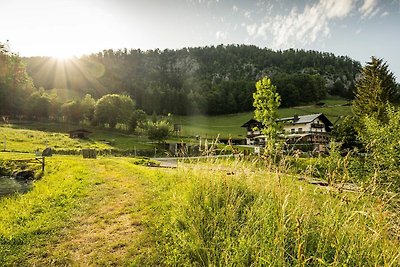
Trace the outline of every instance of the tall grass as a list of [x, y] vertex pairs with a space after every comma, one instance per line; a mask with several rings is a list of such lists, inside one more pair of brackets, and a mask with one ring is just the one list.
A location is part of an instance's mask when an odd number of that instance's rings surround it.
[[101, 181], [91, 176], [92, 171], [90, 165], [86, 164], [79, 164], [76, 159], [64, 158], [61, 160], [48, 160], [44, 177], [35, 183], [32, 191], [22, 195], [16, 195], [0, 198], [0, 263], [4, 266], [24, 266], [31, 255], [27, 252], [32, 252], [32, 248], [40, 244], [53, 241], [57, 238], [55, 234], [63, 227], [73, 212], [74, 208], [78, 206], [80, 199], [88, 193], [90, 186]]
[[[11, 266], [27, 266], [41, 263], [51, 265], [77, 265], [80, 258], [74, 258], [73, 250], [79, 250], [86, 258], [86, 262], [95, 265], [182, 266], [400, 266], [400, 222], [399, 211], [391, 209], [386, 198], [361, 192], [353, 193], [345, 192], [329, 187], [320, 187], [307, 184], [285, 174], [287, 165], [283, 164], [278, 168], [266, 168], [264, 162], [233, 159], [213, 159], [207, 162], [178, 163], [178, 169], [156, 169], [133, 166], [147, 163], [124, 158], [100, 159], [95, 161], [85, 160], [76, 157], [58, 156], [51, 159], [42, 180], [37, 181], [33, 190], [27, 194], [0, 199], [0, 265]], [[67, 238], [61, 233], [82, 234], [86, 230], [108, 228], [114, 219], [125, 219], [126, 225], [115, 220], [113, 231], [104, 233], [104, 239], [92, 246], [74, 241], [78, 236]], [[91, 227], [75, 227], [95, 218]], [[120, 253], [113, 253], [120, 245], [124, 247]], [[67, 227], [75, 219], [74, 228]], [[74, 244], [85, 246], [83, 250]]]
[[244, 162], [236, 161], [229, 161], [218, 165], [197, 164], [182, 168], [168, 177], [164, 175], [156, 176], [153, 182], [160, 190], [156, 191], [158, 219], [152, 221], [155, 240], [162, 265], [191, 266], [396, 266], [400, 264], [399, 232], [396, 228], [395, 219], [399, 216], [392, 212], [381, 199], [358, 193], [344, 193], [328, 188], [321, 188], [306, 184], [279, 173], [271, 173]]

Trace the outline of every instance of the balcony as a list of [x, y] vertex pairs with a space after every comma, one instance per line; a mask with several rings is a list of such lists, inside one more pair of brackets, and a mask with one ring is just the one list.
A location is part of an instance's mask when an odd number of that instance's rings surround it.
[[324, 128], [324, 124], [311, 123], [311, 127], [314, 128]]
[[262, 135], [261, 134], [261, 132], [259, 131], [248, 131], [247, 134], [247, 138], [252, 138], [258, 136]]

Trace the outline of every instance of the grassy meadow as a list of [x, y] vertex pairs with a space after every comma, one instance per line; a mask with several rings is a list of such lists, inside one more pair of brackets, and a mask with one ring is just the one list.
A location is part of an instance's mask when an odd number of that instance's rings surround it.
[[79, 151], [84, 148], [93, 148], [99, 151], [104, 151], [115, 150], [115, 151], [154, 150], [155, 144], [150, 143], [146, 137], [128, 134], [124, 132], [85, 126], [83, 128], [93, 131], [89, 139], [70, 139], [68, 131], [81, 128], [83, 126], [59, 123], [33, 122], [18, 123], [5, 125], [0, 125], [0, 135], [2, 138], [2, 143], [6, 137], [6, 151], [32, 153], [37, 149], [41, 151], [48, 146], [52, 147], [56, 153], [67, 154], [79, 154]]
[[[33, 190], [26, 194], [6, 197], [0, 199], [0, 261], [3, 266], [50, 266], [89, 265], [94, 266], [107, 265], [111, 262], [115, 265], [125, 265], [136, 251], [135, 240], [141, 233], [141, 212], [134, 209], [143, 202], [145, 180], [138, 179], [140, 171], [135, 164], [143, 164], [142, 160], [126, 159], [120, 159], [85, 160], [75, 156], [57, 156], [48, 159], [45, 174], [42, 179], [35, 182]], [[1, 153], [1, 157], [10, 158], [19, 158], [24, 155], [5, 153]]]
[[[235, 138], [245, 138], [246, 134], [246, 129], [239, 127], [255, 116], [253, 112], [247, 112], [243, 113], [217, 116], [174, 116], [174, 122], [182, 125], [182, 131], [181, 135], [190, 137], [197, 136], [204, 138], [216, 138], [218, 134], [222, 138], [226, 138], [230, 137]], [[278, 110], [279, 117], [289, 117], [295, 114], [302, 115], [321, 113], [325, 114], [333, 123], [340, 119], [341, 116], [345, 116], [351, 114], [351, 106], [346, 106], [347, 101], [342, 99], [329, 99], [322, 101], [326, 104], [323, 106], [307, 106], [288, 108], [282, 108]]]
[[[134, 154], [134, 150], [139, 155], [154, 155], [154, 148], [160, 150], [156, 143], [149, 141], [147, 137], [136, 134], [131, 134], [121, 130], [113, 130], [89, 126], [73, 125], [65, 123], [43, 122], [16, 122], [12, 124], [0, 125], [0, 137], [3, 144], [6, 137], [6, 151], [32, 153], [37, 149], [41, 151], [48, 146], [52, 147], [55, 153], [62, 154], [78, 154], [84, 148], [93, 148], [101, 152], [108, 153], [113, 150], [113, 154]], [[168, 141], [175, 142], [179, 142], [184, 139], [187, 142], [194, 141], [196, 136], [209, 139], [214, 139], [219, 135], [220, 138], [245, 138], [246, 130], [240, 126], [254, 116], [252, 112], [234, 114], [217, 116], [173, 116], [174, 123], [180, 124], [182, 129], [180, 136], [172, 136]], [[337, 121], [340, 117], [350, 114], [351, 110], [351, 106], [342, 106], [347, 102], [342, 99], [327, 99], [324, 106], [309, 106], [279, 109], [278, 113], [280, 117], [287, 117], [296, 114], [300, 115], [316, 113], [323, 113], [333, 122]], [[74, 139], [69, 138], [68, 131], [83, 128], [93, 131], [88, 140]]]
[[[345, 192], [329, 187], [318, 187], [298, 180], [282, 171], [265, 168], [261, 162], [232, 159], [179, 163], [176, 169], [148, 168], [145, 160], [126, 158], [99, 158], [95, 160], [86, 159], [76, 156], [55, 156], [47, 160], [48, 164], [43, 178], [35, 182], [33, 190], [26, 194], [0, 198], [0, 261], [5, 266], [400, 266], [400, 244], [399, 215], [391, 209], [388, 199], [361, 192]], [[16, 154], [0, 153], [1, 158], [20, 157]]]
[[[56, 155], [46, 158], [45, 172], [28, 193], [0, 197], [0, 266], [389, 266], [400, 266], [400, 220], [398, 197], [391, 193], [377, 193], [362, 186], [365, 180], [352, 180], [353, 173], [363, 173], [358, 161], [353, 162], [337, 153], [312, 159], [289, 157], [277, 165], [271, 165], [259, 158], [228, 158], [179, 161], [176, 168], [157, 168], [146, 158], [100, 156], [96, 159], [84, 159], [78, 155]], [[0, 152], [0, 161], [34, 158], [33, 151], [50, 145], [57, 151], [78, 150], [89, 147], [101, 150], [138, 148], [152, 150], [155, 146], [145, 138], [118, 131], [88, 127], [93, 133], [89, 140], [70, 139], [66, 133], [77, 126], [57, 123], [25, 123], [0, 126], [0, 134], [7, 139], [7, 152]], [[174, 117], [175, 121], [182, 124], [184, 136], [200, 135], [211, 138], [215, 135], [238, 137], [244, 134], [239, 126], [252, 117], [251, 112], [233, 115], [209, 117], [198, 116]], [[322, 112], [332, 120], [350, 112], [350, 108], [332, 100], [327, 107], [301, 107], [279, 110], [281, 117]], [[300, 178], [305, 176], [319, 177], [328, 181], [330, 186], [313, 185]], [[349, 192], [333, 185], [338, 182], [358, 183], [360, 190]]]

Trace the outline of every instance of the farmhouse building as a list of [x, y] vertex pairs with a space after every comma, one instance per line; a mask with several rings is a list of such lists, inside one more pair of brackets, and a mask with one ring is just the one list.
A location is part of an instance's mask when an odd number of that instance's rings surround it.
[[[325, 145], [329, 144], [329, 136], [333, 125], [327, 117], [324, 114], [320, 113], [319, 114], [315, 114], [299, 116], [296, 115], [292, 117], [283, 118], [277, 119], [277, 122], [281, 122], [283, 125], [283, 130], [280, 136], [285, 139], [287, 144], [294, 145], [305, 150], [311, 150], [315, 149], [321, 151]], [[246, 143], [249, 145], [263, 145], [265, 142], [265, 136], [262, 135], [260, 131], [262, 124], [258, 121], [252, 118], [241, 126], [247, 128]]]
[[88, 138], [88, 135], [93, 132], [90, 131], [85, 129], [76, 129], [78, 130], [73, 130], [68, 132], [70, 136], [70, 138], [79, 138], [84, 139]]

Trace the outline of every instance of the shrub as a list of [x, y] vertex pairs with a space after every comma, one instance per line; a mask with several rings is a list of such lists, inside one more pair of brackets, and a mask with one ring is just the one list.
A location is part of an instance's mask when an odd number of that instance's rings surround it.
[[148, 122], [147, 127], [147, 134], [149, 139], [152, 140], [158, 141], [159, 143], [163, 142], [169, 137], [173, 130], [171, 124], [168, 122], [164, 120], [156, 122]]

